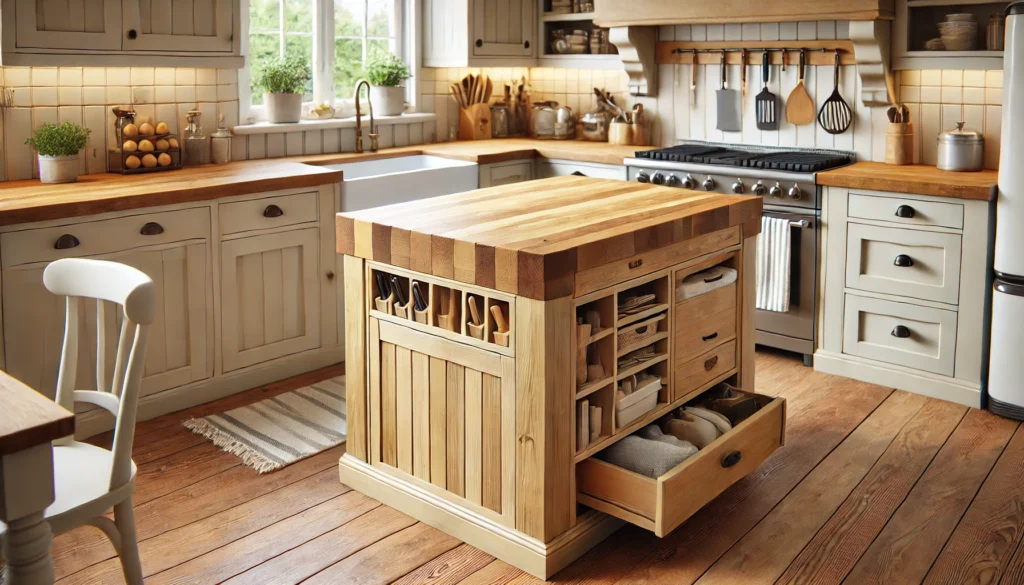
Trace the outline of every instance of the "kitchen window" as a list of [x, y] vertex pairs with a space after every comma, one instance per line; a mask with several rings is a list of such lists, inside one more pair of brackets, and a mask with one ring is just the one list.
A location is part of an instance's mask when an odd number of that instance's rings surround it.
[[[247, 68], [240, 72], [239, 87], [243, 119], [265, 120], [262, 90], [252, 86], [251, 68], [262, 59], [274, 56], [299, 56], [312, 64], [313, 78], [305, 90], [303, 102], [330, 103], [353, 96], [356, 81], [363, 76], [363, 68], [368, 58], [375, 49], [394, 52], [408, 64], [412, 64], [411, 51], [404, 50], [415, 45], [409, 37], [413, 32], [405, 16], [415, 14], [412, 0], [249, 0], [248, 29], [244, 39], [247, 43]], [[414, 95], [411, 78], [406, 83], [409, 99]]]

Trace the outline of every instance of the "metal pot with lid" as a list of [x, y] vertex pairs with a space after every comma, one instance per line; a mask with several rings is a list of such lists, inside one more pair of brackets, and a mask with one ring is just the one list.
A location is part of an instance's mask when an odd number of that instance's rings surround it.
[[938, 138], [938, 157], [937, 166], [940, 170], [953, 171], [979, 171], [983, 169], [984, 163], [984, 138], [980, 133], [964, 129], [965, 122], [959, 121], [955, 129], [941, 133]]

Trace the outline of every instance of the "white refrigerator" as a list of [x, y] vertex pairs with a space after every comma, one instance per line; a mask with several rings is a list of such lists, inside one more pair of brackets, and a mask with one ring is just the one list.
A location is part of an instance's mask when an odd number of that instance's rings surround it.
[[994, 256], [994, 276], [988, 385], [989, 409], [1000, 415], [1024, 421], [1024, 0], [1009, 4], [1007, 9], [1000, 161], [996, 210], [996, 236]]

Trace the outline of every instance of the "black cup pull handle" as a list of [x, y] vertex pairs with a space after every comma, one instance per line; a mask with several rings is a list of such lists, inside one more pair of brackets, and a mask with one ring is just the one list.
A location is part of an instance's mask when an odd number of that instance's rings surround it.
[[899, 254], [894, 260], [894, 265], [898, 267], [913, 267], [914, 263], [913, 259], [909, 256], [905, 254]]
[[717, 332], [704, 336], [702, 336], [702, 340], [706, 342], [714, 339], [718, 337], [718, 333]]
[[271, 204], [266, 207], [262, 215], [267, 218], [275, 218], [283, 216], [284, 214], [283, 210], [277, 205]]
[[140, 233], [141, 235], [148, 236], [160, 235], [160, 234], [164, 233], [164, 229], [159, 223], [153, 222], [148, 222], [141, 228]]
[[70, 234], [64, 234], [57, 239], [54, 245], [54, 249], [59, 250], [64, 250], [74, 248], [80, 245], [80, 241], [74, 236]]
[[742, 455], [740, 451], [732, 451], [723, 457], [720, 465], [724, 468], [729, 468], [734, 466], [741, 461]]
[[908, 205], [900, 205], [897, 209], [895, 215], [901, 218], [912, 218], [915, 216], [915, 212], [914, 208]]
[[909, 338], [911, 335], [911, 331], [907, 327], [902, 325], [898, 325], [892, 330], [891, 335], [894, 337], [902, 339]]

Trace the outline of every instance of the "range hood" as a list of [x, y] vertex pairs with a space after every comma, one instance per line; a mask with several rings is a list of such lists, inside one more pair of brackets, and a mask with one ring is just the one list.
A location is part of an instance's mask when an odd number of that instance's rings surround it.
[[856, 63], [861, 81], [861, 100], [868, 106], [886, 106], [892, 103], [889, 67], [889, 50], [891, 21], [894, 17], [894, 0], [721, 0], [712, 2], [707, 0], [594, 0], [594, 24], [610, 29], [609, 40], [617, 47], [623, 66], [629, 77], [629, 89], [632, 96], [657, 96], [657, 62], [655, 58], [658, 26], [666, 25], [699, 24], [721, 24], [839, 20], [850, 21], [850, 39], [853, 43]]

